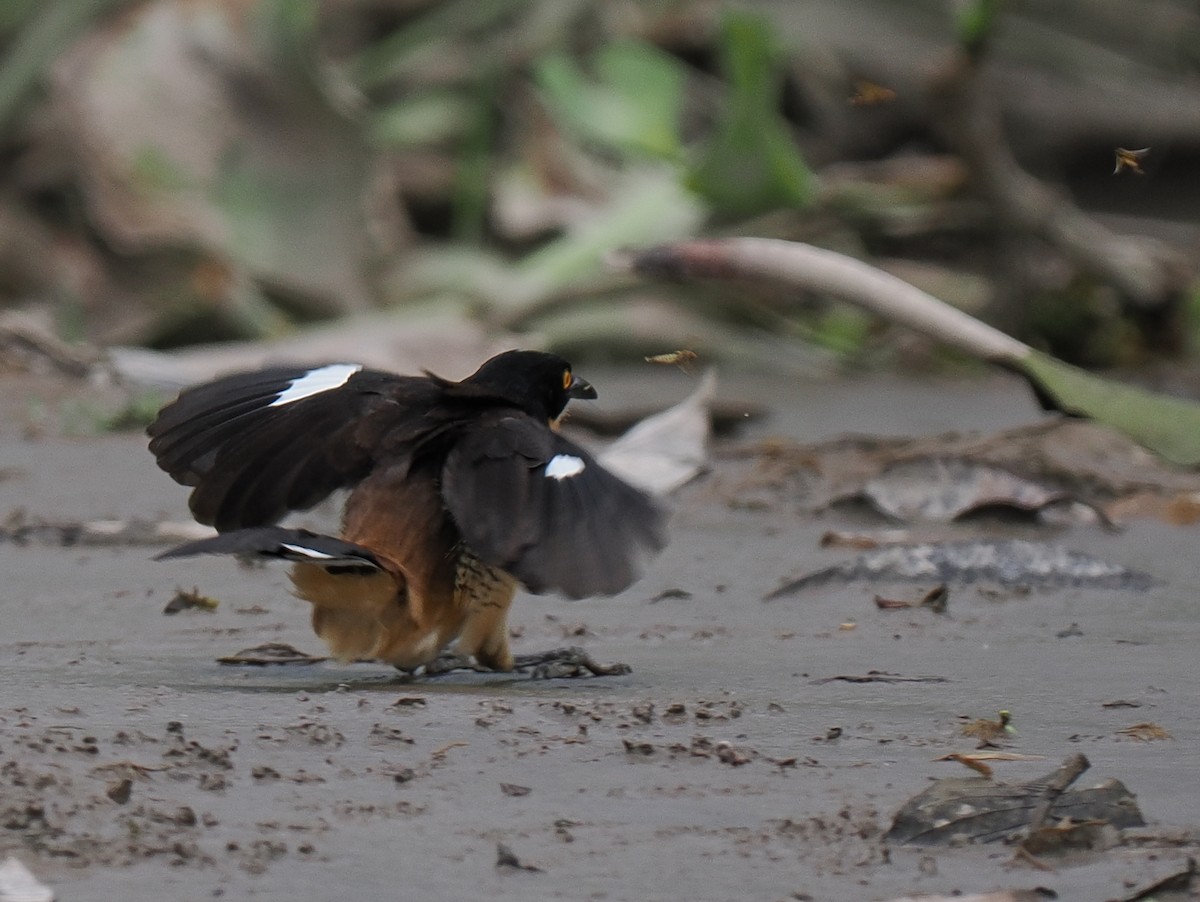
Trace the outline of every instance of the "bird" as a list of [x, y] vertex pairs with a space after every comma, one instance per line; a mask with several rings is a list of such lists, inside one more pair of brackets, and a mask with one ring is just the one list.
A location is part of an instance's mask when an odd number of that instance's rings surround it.
[[[349, 363], [277, 367], [228, 375], [184, 390], [148, 426], [149, 447], [159, 467], [190, 491], [189, 508], [196, 521], [215, 527], [218, 534], [167, 550], [159, 560], [203, 554], [227, 554], [290, 561], [293, 592], [312, 605], [311, 626], [340, 661], [373, 660], [411, 671], [452, 653], [495, 671], [512, 671], [515, 660], [509, 645], [508, 612], [519, 585], [535, 594], [557, 592], [571, 598], [617, 594], [637, 580], [645, 563], [665, 546], [665, 511], [657, 501], [607, 470], [589, 452], [557, 431], [569, 400], [597, 398], [597, 391], [558, 354], [512, 349], [490, 358], [461, 382], [432, 374], [400, 375]], [[339, 537], [278, 525], [288, 513], [308, 509], [343, 487], [348, 490]]]

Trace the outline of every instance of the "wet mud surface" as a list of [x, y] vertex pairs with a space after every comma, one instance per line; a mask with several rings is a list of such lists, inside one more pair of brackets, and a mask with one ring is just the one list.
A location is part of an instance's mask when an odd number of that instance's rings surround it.
[[[737, 899], [889, 899], [909, 894], [1047, 887], [1064, 899], [1115, 899], [1178, 869], [1197, 849], [1184, 838], [1046, 858], [1053, 871], [1019, 860], [1005, 844], [911, 849], [883, 841], [896, 811], [937, 777], [970, 775], [958, 764], [933, 759], [977, 745], [961, 734], [963, 720], [1011, 710], [1016, 733], [1004, 739], [1007, 750], [1044, 759], [994, 763], [997, 780], [1027, 781], [1080, 751], [1093, 765], [1080, 784], [1117, 777], [1134, 793], [1147, 822], [1163, 830], [1200, 825], [1200, 784], [1194, 779], [1200, 730], [1195, 527], [1135, 520], [1119, 533], [1092, 526], [1008, 525], [1010, 537], [1050, 541], [1154, 576], [1160, 583], [1146, 590], [1066, 587], [1017, 591], [951, 584], [946, 611], [877, 608], [879, 592], [914, 594], [914, 587], [836, 581], [767, 602], [762, 598], [787, 578], [849, 560], [855, 552], [819, 546], [825, 531], [886, 526], [864, 513], [833, 508], [815, 517], [787, 498], [738, 504], [735, 464], [718, 457], [714, 476], [679, 493], [670, 546], [642, 581], [618, 598], [575, 602], [522, 595], [513, 608], [514, 652], [579, 644], [600, 661], [624, 661], [633, 673], [592, 679], [538, 681], [469, 672], [415, 680], [372, 665], [224, 666], [215, 659], [267, 641], [322, 654], [281, 568], [246, 569], [219, 558], [154, 564], [154, 548], [0, 544], [0, 856], [15, 854], [62, 899]], [[185, 493], [155, 469], [138, 436], [26, 439], [14, 414], [0, 422], [0, 517], [19, 511], [45, 519], [183, 518]], [[766, 399], [777, 413], [755, 433], [815, 439], [841, 432], [890, 434], [1000, 428], [1039, 417], [1017, 382], [992, 380], [957, 384], [875, 382], [793, 388], [747, 383], [727, 390]], [[161, 613], [180, 586], [220, 601], [216, 609]], [[1143, 722], [1158, 724], [1171, 738], [1145, 741], [1121, 731]], [[847, 681], [873, 671], [928, 680]], [[325, 508], [308, 521], [327, 525], [334, 513]], [[980, 526], [954, 527], [968, 539]]]

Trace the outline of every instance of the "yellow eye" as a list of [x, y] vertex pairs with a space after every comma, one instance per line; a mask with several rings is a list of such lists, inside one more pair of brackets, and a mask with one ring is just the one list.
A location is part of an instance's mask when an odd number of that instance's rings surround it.
[[570, 369], [565, 369], [563, 372], [562, 385], [564, 390], [569, 390], [573, 380], [572, 374]]

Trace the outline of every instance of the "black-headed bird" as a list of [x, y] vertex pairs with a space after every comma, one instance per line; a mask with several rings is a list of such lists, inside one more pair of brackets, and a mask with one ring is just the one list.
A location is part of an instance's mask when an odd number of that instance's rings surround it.
[[[506, 616], [519, 584], [536, 593], [556, 591], [573, 598], [618, 593], [634, 582], [645, 559], [664, 546], [664, 513], [651, 498], [603, 468], [591, 454], [556, 431], [568, 401], [597, 394], [559, 355], [516, 350], [498, 354], [461, 382], [431, 375], [402, 376], [349, 364], [273, 368], [231, 375], [183, 391], [149, 426], [150, 447], [160, 467], [179, 483], [191, 487], [190, 508], [198, 522], [215, 526], [219, 535], [171, 549], [162, 558], [209, 553], [241, 554], [291, 560], [295, 593], [312, 604], [312, 626], [339, 659], [376, 659], [408, 670], [431, 662], [456, 639], [456, 652], [494, 670], [513, 669]], [[340, 488], [348, 488], [340, 538], [275, 525], [289, 512], [306, 510]]]

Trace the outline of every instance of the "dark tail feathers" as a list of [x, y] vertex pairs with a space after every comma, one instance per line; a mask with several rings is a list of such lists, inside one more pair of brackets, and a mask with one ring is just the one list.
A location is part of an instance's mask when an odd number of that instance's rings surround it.
[[157, 555], [155, 559], [160, 560], [204, 554], [232, 554], [285, 560], [320, 565], [331, 571], [351, 570], [358, 571], [381, 570], [385, 569], [373, 552], [365, 547], [302, 529], [291, 529], [273, 526], [248, 528], [222, 533], [213, 537], [189, 542]]

